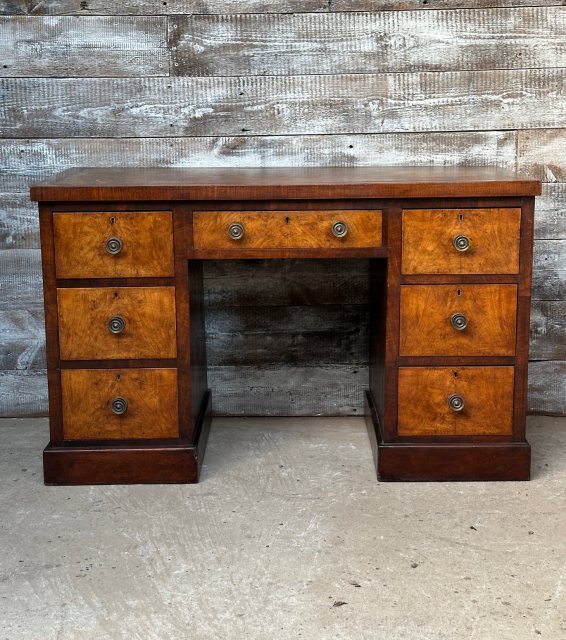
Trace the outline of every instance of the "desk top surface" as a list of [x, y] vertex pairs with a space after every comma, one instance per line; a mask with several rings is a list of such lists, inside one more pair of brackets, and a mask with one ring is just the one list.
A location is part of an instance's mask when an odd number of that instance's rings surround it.
[[102, 201], [217, 200], [407, 198], [532, 196], [541, 194], [541, 182], [510, 171], [492, 167], [334, 167], [300, 168], [168, 168], [88, 168], [67, 170], [55, 176], [50, 180], [31, 187], [31, 199], [38, 201]]

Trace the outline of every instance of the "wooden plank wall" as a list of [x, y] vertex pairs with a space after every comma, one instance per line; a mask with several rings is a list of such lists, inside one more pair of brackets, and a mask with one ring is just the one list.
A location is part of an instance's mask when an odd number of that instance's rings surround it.
[[[488, 165], [517, 168], [544, 181], [544, 193], [537, 206], [529, 406], [533, 412], [566, 413], [566, 9], [560, 0], [125, 0], [0, 0], [0, 415], [43, 415], [47, 408], [37, 215], [27, 196], [28, 185], [71, 166], [283, 166], [407, 164]], [[367, 384], [367, 262], [353, 260], [337, 264], [330, 261], [251, 261], [206, 264], [207, 332], [210, 375], [218, 414], [355, 414], [361, 412], [362, 392]]]

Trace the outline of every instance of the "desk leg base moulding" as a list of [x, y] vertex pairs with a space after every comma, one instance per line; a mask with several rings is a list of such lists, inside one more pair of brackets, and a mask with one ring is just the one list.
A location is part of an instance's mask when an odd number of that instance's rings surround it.
[[[51, 441], [44, 452], [44, 479], [49, 485], [198, 482], [211, 420], [211, 393], [208, 389], [205, 325], [204, 263], [211, 260], [361, 259], [367, 263], [368, 336], [367, 428], [379, 479], [393, 481], [529, 480], [530, 447], [525, 438], [534, 199], [541, 191], [541, 182], [495, 168], [364, 167], [356, 168], [240, 169], [74, 169], [30, 190], [39, 207], [44, 290]], [[338, 305], [349, 284], [341, 277], [330, 282]], [[261, 279], [250, 278], [248, 295], [262, 301]], [[271, 362], [281, 359], [274, 346]]]
[[382, 481], [522, 481], [530, 479], [530, 470], [531, 448], [527, 442], [493, 443], [486, 442], [468, 443], [384, 443], [379, 419], [371, 393], [369, 390], [366, 394], [366, 423], [378, 478]]
[[60, 446], [48, 445], [43, 451], [44, 480], [46, 485], [142, 484], [198, 483], [211, 423], [211, 394], [209, 390], [204, 396], [198, 420], [195, 442], [190, 445], [178, 444], [154, 444], [116, 445]]

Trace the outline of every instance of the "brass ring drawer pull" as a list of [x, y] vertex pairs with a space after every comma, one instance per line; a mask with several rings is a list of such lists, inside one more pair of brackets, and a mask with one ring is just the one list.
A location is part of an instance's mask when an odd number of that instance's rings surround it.
[[128, 408], [128, 400], [120, 396], [113, 399], [111, 404], [111, 408], [112, 412], [116, 415], [121, 415], [125, 414]]
[[124, 318], [120, 316], [113, 316], [108, 322], [107, 326], [110, 333], [115, 334], [119, 334], [123, 332], [126, 326]]
[[236, 222], [229, 225], [228, 232], [229, 238], [237, 242], [243, 238], [245, 231], [243, 224], [239, 223], [240, 222]]
[[332, 226], [332, 234], [337, 238], [344, 238], [348, 233], [348, 227], [346, 223], [342, 221], [337, 221]]
[[465, 235], [460, 234], [454, 237], [452, 242], [455, 249], [460, 252], [467, 252], [471, 246], [471, 242], [470, 238]]
[[451, 317], [450, 321], [453, 328], [458, 331], [463, 331], [468, 325], [468, 320], [466, 316], [462, 313], [454, 313]]
[[114, 255], [119, 254], [122, 250], [123, 246], [123, 242], [119, 238], [115, 237], [112, 237], [107, 240], [106, 245], [106, 250], [109, 254]]
[[464, 408], [465, 404], [464, 400], [462, 396], [457, 394], [452, 394], [447, 398], [448, 405], [452, 411], [457, 412], [461, 412]]

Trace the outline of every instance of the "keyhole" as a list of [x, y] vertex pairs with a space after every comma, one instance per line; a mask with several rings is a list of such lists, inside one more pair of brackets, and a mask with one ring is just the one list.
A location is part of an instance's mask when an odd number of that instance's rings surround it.
[[462, 213], [461, 212], [458, 216], [459, 221], [463, 221], [464, 219], [464, 214]]
[[115, 224], [115, 219], [116, 221], [115, 217], [110, 217], [110, 224]]
[[289, 224], [290, 220], [289, 216], [288, 218], [287, 216], [285, 219], [286, 224]]
[[457, 371], [453, 371], [453, 374], [454, 378], [458, 378], [459, 374], [459, 372]]
[[119, 298], [119, 294], [118, 292], [114, 292], [114, 299], [118, 299]]
[[457, 296], [461, 296], [462, 295], [462, 291], [461, 289], [457, 289]]
[[116, 374], [116, 380], [119, 381], [120, 381], [121, 377], [121, 375], [120, 374]]

